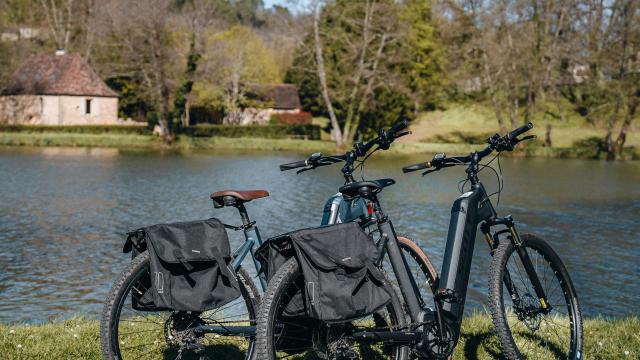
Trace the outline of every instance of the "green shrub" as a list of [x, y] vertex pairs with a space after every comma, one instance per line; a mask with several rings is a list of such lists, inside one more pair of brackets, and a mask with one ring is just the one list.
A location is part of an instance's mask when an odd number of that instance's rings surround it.
[[[316, 125], [289, 125], [279, 124], [243, 126], [231, 125], [203, 124], [181, 129], [178, 133], [195, 137], [229, 137], [233, 138], [244, 137], [277, 139], [296, 138], [307, 138], [312, 140], [316, 140], [320, 139], [320, 127]], [[148, 127], [144, 125], [81, 125], [61, 126], [39, 125], [0, 125], [0, 132], [49, 133], [103, 134], [125, 134], [148, 135], [152, 134], [152, 130]]]
[[438, 134], [430, 138], [423, 141], [423, 142], [440, 143], [446, 143], [479, 144], [485, 144], [487, 140], [494, 133], [481, 133], [469, 132], [457, 131], [453, 131], [445, 134]]
[[16, 132], [39, 133], [71, 133], [94, 134], [103, 134], [107, 133], [112, 134], [135, 134], [140, 135], [151, 134], [152, 130], [146, 125], [63, 125], [59, 126], [53, 125], [0, 125], [0, 132]]
[[283, 125], [272, 124], [268, 125], [251, 125], [247, 126], [229, 125], [199, 125], [183, 129], [182, 133], [194, 137], [228, 137], [232, 138], [247, 137], [277, 139], [304, 137], [312, 140], [316, 140], [320, 139], [320, 127], [316, 125]]

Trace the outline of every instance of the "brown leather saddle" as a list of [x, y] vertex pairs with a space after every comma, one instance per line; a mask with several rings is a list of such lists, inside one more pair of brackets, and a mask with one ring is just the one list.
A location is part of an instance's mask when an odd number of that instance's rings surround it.
[[213, 201], [216, 208], [227, 206], [238, 206], [246, 202], [256, 199], [267, 197], [270, 196], [268, 192], [264, 190], [247, 190], [243, 191], [239, 190], [226, 190], [212, 193], [210, 197]]

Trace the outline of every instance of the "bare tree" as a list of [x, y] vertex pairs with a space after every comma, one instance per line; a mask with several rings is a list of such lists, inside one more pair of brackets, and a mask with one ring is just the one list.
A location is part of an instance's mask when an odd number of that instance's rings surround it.
[[68, 49], [69, 44], [72, 31], [72, 24], [74, 0], [63, 0], [59, 1], [53, 0], [40, 0], [40, 3], [46, 16], [47, 23], [49, 27], [51, 34], [54, 38], [59, 49]]
[[107, 46], [118, 52], [118, 61], [108, 62], [108, 72], [115, 76], [131, 76], [140, 79], [144, 86], [144, 95], [155, 110], [163, 138], [168, 142], [172, 141], [171, 122], [171, 114], [172, 106], [171, 97], [177, 82], [177, 69], [181, 68], [180, 64], [184, 59], [180, 44], [172, 43], [171, 30], [175, 24], [175, 18], [171, 11], [174, 5], [172, 0], [113, 0], [102, 4], [99, 17], [104, 27], [102, 34], [104, 42], [103, 46]]

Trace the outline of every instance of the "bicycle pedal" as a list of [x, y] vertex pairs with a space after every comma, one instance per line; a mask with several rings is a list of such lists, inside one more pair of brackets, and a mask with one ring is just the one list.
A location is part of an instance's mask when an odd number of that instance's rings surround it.
[[456, 295], [454, 290], [450, 289], [439, 289], [435, 291], [434, 295], [434, 299], [437, 301], [441, 301], [449, 303], [453, 303], [458, 302], [458, 299]]

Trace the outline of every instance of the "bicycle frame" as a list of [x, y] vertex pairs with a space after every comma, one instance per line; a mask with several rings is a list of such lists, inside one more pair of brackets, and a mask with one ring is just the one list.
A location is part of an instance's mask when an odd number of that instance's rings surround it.
[[[499, 218], [482, 184], [476, 179], [472, 179], [471, 189], [454, 201], [451, 211], [451, 216], [442, 269], [438, 283], [438, 289], [434, 295], [435, 311], [426, 308], [404, 257], [400, 250], [396, 233], [390, 220], [382, 212], [377, 199], [373, 199], [376, 205], [376, 216], [385, 251], [388, 255], [399, 286], [413, 324], [424, 324], [426, 319], [434, 319], [438, 326], [440, 339], [446, 337], [443, 329], [447, 329], [455, 345], [459, 336], [463, 314], [477, 229], [479, 225], [490, 247], [492, 253], [498, 245], [498, 235], [508, 232], [510, 240], [514, 243], [538, 297], [544, 313], [551, 311], [551, 307], [547, 304], [544, 292], [526, 251], [521, 245], [521, 241], [511, 217]], [[419, 341], [422, 337], [422, 332], [410, 329], [406, 331], [364, 331], [351, 334], [353, 338], [390, 341], [406, 343]], [[520, 298], [512, 283], [508, 271], [504, 280], [508, 290], [515, 303]], [[507, 228], [492, 235], [491, 226], [503, 225]]]

